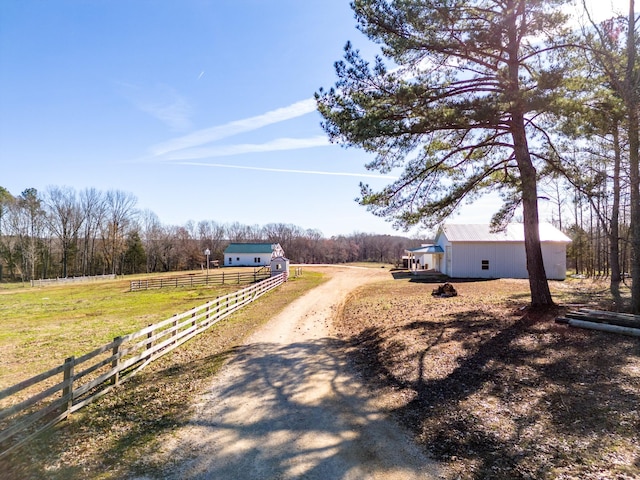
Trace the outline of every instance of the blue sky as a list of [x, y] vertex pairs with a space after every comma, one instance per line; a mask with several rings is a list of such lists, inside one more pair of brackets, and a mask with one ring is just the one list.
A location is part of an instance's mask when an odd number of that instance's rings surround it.
[[[361, 151], [328, 144], [312, 99], [315, 90], [335, 84], [334, 62], [340, 59], [347, 39], [364, 53], [373, 55], [377, 50], [356, 28], [348, 0], [2, 0], [0, 10], [0, 184], [16, 196], [30, 186], [44, 191], [48, 185], [126, 190], [138, 197], [138, 208], [154, 211], [163, 223], [180, 225], [190, 220], [211, 220], [256, 225], [277, 222], [318, 229], [326, 236], [356, 232], [394, 233], [391, 225], [355, 203], [361, 180], [379, 188], [391, 180], [364, 170], [368, 157]], [[488, 222], [497, 205], [489, 198], [467, 207], [456, 221]]]

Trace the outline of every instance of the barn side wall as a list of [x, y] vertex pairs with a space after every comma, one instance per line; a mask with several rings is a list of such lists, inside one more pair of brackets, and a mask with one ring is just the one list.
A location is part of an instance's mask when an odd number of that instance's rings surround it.
[[548, 279], [559, 280], [564, 280], [566, 277], [566, 248], [567, 244], [563, 242], [542, 242], [542, 250], [546, 275]]
[[497, 242], [479, 242], [461, 243], [455, 242], [452, 247], [452, 259], [451, 263], [453, 276], [461, 278], [528, 278], [525, 253], [523, 243]]
[[[451, 277], [458, 278], [528, 278], [524, 242], [457, 242], [451, 243], [443, 236], [438, 243], [445, 251], [440, 271]], [[559, 242], [542, 242], [542, 251], [547, 279], [562, 280], [566, 278], [566, 244]]]

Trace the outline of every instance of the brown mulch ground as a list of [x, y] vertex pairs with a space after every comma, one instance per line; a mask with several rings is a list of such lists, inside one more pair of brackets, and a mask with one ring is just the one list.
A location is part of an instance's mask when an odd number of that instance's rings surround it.
[[[506, 280], [453, 284], [460, 295], [450, 298], [435, 298], [430, 294], [437, 285], [400, 280], [364, 287], [349, 299], [335, 332], [349, 344], [353, 365], [369, 380], [389, 410], [403, 422], [432, 456], [450, 465], [453, 479], [640, 479], [640, 339], [573, 328], [553, 322], [566, 308], [540, 314], [522, 308], [528, 301], [526, 281]], [[557, 302], [589, 304], [600, 308], [612, 305], [605, 285], [555, 282], [552, 286]]]

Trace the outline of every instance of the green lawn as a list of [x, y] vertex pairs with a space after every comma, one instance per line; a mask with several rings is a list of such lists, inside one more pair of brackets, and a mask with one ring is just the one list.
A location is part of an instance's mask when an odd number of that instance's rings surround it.
[[171, 288], [134, 292], [128, 291], [131, 278], [43, 287], [4, 288], [0, 292], [0, 390], [62, 363], [67, 356], [84, 354], [110, 341], [117, 336], [133, 332], [204, 303], [211, 299], [239, 289], [242, 285], [209, 286], [191, 289], [181, 288]]

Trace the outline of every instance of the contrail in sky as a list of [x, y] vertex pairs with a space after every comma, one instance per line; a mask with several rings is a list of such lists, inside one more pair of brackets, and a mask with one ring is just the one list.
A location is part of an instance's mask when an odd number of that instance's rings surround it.
[[337, 172], [318, 171], [308, 170], [284, 169], [261, 167], [235, 165], [211, 163], [195, 162], [169, 162], [177, 165], [194, 166], [237, 169], [262, 171], [284, 173], [291, 173], [317, 175], [342, 176], [387, 179], [392, 179], [396, 181], [397, 177], [388, 175], [384, 175], [361, 173]]
[[259, 144], [239, 144], [185, 149], [165, 154], [164, 157], [167, 160], [191, 160], [215, 157], [223, 157], [248, 153], [260, 153], [276, 151], [294, 150], [327, 146], [331, 144], [326, 136], [317, 136], [315, 137], [299, 139], [291, 138], [283, 138], [275, 139], [265, 143]]
[[196, 131], [190, 134], [167, 141], [151, 148], [152, 153], [156, 156], [161, 156], [171, 152], [199, 146], [248, 131], [256, 130], [265, 126], [302, 116], [312, 112], [316, 110], [316, 104], [315, 99], [311, 98], [294, 103], [286, 107], [276, 109], [260, 115], [240, 120], [233, 121], [222, 125]]

